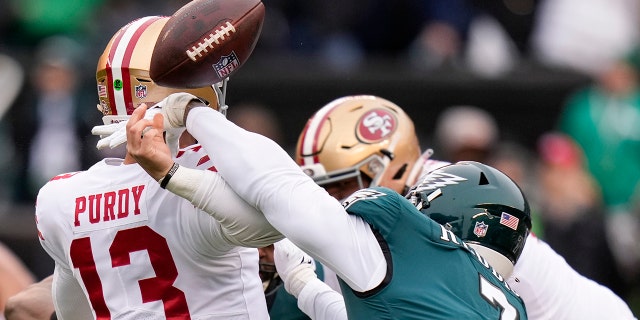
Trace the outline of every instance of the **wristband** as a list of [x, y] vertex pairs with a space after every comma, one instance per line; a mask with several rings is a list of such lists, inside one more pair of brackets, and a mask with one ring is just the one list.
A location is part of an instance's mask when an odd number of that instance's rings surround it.
[[164, 189], [165, 189], [170, 180], [175, 173], [179, 167], [179, 166], [175, 161], [172, 166], [168, 172], [165, 176], [160, 183], [160, 187]]

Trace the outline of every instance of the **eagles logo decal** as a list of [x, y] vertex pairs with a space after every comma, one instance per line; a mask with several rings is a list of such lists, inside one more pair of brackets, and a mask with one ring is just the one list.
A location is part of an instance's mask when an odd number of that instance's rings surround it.
[[435, 171], [428, 174], [422, 178], [415, 190], [416, 193], [427, 190], [432, 190], [450, 185], [457, 184], [462, 181], [466, 181], [467, 179], [452, 174], [441, 172]]
[[357, 191], [345, 199], [342, 203], [343, 207], [347, 209], [356, 202], [361, 200], [376, 199], [383, 196], [386, 196], [387, 194], [376, 190], [370, 189], [364, 189]]
[[386, 109], [374, 109], [363, 115], [359, 120], [357, 126], [357, 134], [360, 139], [365, 142], [372, 143], [377, 142], [386, 138], [392, 134], [397, 129], [397, 121], [394, 115]]

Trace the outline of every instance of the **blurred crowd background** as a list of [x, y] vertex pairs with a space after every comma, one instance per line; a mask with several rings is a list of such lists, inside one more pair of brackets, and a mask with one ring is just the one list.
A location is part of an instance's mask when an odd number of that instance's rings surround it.
[[[267, 12], [260, 40], [250, 60], [228, 83], [229, 118], [246, 128], [270, 136], [291, 152], [307, 118], [318, 108], [341, 95], [375, 94], [397, 103], [414, 119], [423, 147], [435, 149], [434, 157], [443, 160], [479, 160], [498, 167], [518, 182], [528, 196], [535, 213], [534, 231], [581, 273], [606, 286], [628, 301], [637, 315], [640, 309], [640, 91], [638, 79], [640, 68], [640, 0], [511, 0], [489, 1], [455, 0], [322, 0], [263, 0]], [[38, 189], [55, 174], [86, 169], [103, 157], [116, 155], [123, 150], [95, 150], [98, 138], [90, 135], [91, 127], [102, 123], [97, 107], [95, 72], [97, 59], [114, 32], [133, 19], [150, 15], [170, 15], [188, 1], [94, 0], [0, 0], [0, 241], [12, 249], [38, 280], [52, 273], [53, 263], [38, 244], [33, 208]]]

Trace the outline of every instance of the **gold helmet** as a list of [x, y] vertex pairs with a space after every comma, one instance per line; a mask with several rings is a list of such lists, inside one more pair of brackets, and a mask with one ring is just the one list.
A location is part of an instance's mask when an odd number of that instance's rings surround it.
[[160, 86], [154, 83], [149, 76], [150, 59], [158, 36], [169, 17], [157, 16], [148, 16], [133, 21], [123, 27], [112, 37], [98, 61], [96, 75], [99, 100], [98, 109], [103, 113], [103, 120], [105, 124], [113, 123], [127, 119], [142, 102], [150, 106], [160, 101], [171, 93], [180, 92], [189, 92], [208, 102], [217, 110], [219, 106], [218, 96], [212, 86], [192, 89], [179, 89]]
[[420, 156], [420, 148], [413, 122], [399, 106], [382, 98], [369, 95], [356, 95], [337, 99], [324, 106], [309, 119], [298, 140], [295, 155], [296, 161], [306, 173], [320, 185], [324, 185], [356, 177], [360, 180], [360, 187], [369, 187], [362, 184], [361, 174], [367, 176], [371, 181], [370, 186], [385, 186], [403, 194], [407, 189], [407, 179], [413, 167]]

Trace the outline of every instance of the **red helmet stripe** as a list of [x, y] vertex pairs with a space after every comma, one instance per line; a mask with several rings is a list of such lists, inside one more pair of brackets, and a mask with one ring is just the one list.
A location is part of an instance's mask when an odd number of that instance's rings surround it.
[[[114, 115], [130, 115], [135, 109], [132, 102], [131, 83], [130, 73], [128, 68], [131, 61], [132, 55], [138, 40], [144, 31], [154, 22], [163, 17], [152, 16], [138, 19], [125, 26], [114, 40], [109, 53], [109, 58], [107, 64], [107, 85], [109, 100], [116, 108], [112, 110]], [[123, 81], [120, 85], [120, 89], [117, 89], [115, 83], [118, 80]]]

